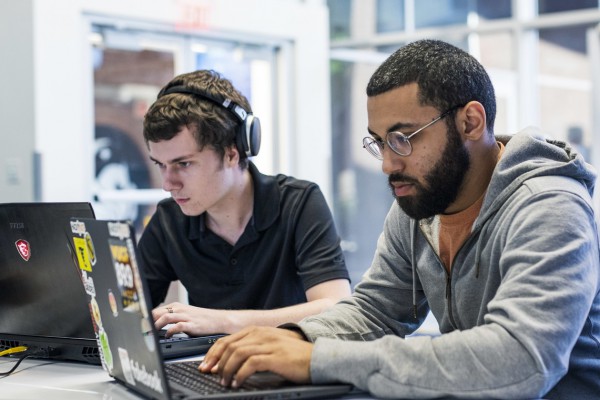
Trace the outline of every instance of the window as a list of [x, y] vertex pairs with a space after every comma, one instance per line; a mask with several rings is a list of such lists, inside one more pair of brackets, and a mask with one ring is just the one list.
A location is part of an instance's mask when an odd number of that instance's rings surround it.
[[539, 14], [543, 14], [560, 12], [577, 10], [595, 8], [599, 8], [598, 0], [571, 0], [567, 1], [561, 0], [538, 0], [538, 6]]
[[[372, 3], [371, 15], [376, 15], [375, 21], [349, 17], [354, 24], [350, 29], [358, 33], [350, 39], [332, 40], [331, 84], [332, 96], [332, 162], [334, 181], [334, 214], [343, 240], [347, 263], [355, 284], [370, 264], [386, 213], [393, 201], [380, 165], [362, 149], [361, 140], [366, 134], [367, 121], [365, 88], [372, 73], [386, 57], [405, 43], [424, 37], [446, 40], [473, 54], [486, 68], [496, 88], [497, 110], [495, 133], [509, 135], [529, 125], [539, 126], [547, 135], [579, 145], [581, 153], [593, 160], [594, 150], [600, 148], [600, 138], [595, 138], [593, 132], [600, 124], [592, 111], [600, 96], [600, 50], [597, 26], [600, 20], [594, 13], [578, 13], [581, 22], [571, 15], [567, 26], [561, 18], [548, 19], [536, 13], [536, 4], [506, 0], [437, 1], [433, 0], [379, 0]], [[587, 9], [597, 12], [598, 0], [590, 1], [539, 1], [539, 14]], [[351, 11], [369, 15], [363, 1], [348, 1]]]
[[571, 142], [587, 160], [591, 161], [592, 123], [592, 67], [587, 52], [586, 31], [592, 27], [584, 25], [543, 29], [539, 31], [539, 50], [538, 57], [539, 67], [538, 90], [541, 124], [547, 134], [554, 138]]

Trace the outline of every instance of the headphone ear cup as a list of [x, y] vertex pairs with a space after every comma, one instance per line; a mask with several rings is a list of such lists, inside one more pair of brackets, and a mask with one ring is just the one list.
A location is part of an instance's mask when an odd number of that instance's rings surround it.
[[249, 123], [248, 131], [249, 133], [248, 137], [249, 139], [249, 152], [250, 152], [249, 156], [254, 156], [258, 155], [260, 149], [261, 143], [261, 129], [260, 120], [252, 115], [251, 115], [246, 119], [246, 123], [250, 122]]
[[257, 155], [260, 149], [261, 141], [261, 128], [259, 119], [251, 114], [248, 114], [244, 122], [240, 124], [236, 140], [236, 144], [239, 151], [249, 157]]

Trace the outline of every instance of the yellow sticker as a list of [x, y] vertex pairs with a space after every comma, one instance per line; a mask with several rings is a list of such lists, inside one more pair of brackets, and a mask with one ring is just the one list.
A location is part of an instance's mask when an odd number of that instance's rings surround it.
[[87, 231], [84, 236], [86, 245], [86, 250], [88, 254], [90, 264], [93, 266], [96, 262], [96, 254], [94, 245], [91, 236]]
[[80, 269], [85, 271], [92, 272], [92, 266], [89, 257], [87, 249], [86, 240], [83, 238], [79, 238], [75, 237], [73, 239], [76, 250], [77, 256], [78, 261]]
[[102, 328], [102, 323], [101, 316], [98, 304], [95, 297], [91, 297], [90, 303], [92, 314], [94, 321], [101, 330]]

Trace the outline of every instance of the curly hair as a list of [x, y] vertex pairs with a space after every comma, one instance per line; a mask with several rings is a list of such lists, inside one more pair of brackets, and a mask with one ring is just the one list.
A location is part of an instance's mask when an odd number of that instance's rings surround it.
[[496, 102], [494, 89], [488, 74], [480, 63], [472, 56], [466, 52], [448, 43], [438, 40], [425, 39], [413, 42], [397, 50], [378, 67], [368, 83], [366, 91], [368, 96], [375, 96], [405, 85], [411, 83], [417, 83], [419, 92], [419, 100], [422, 105], [429, 105], [443, 111], [459, 105], [463, 105], [471, 101], [479, 101], [483, 106], [486, 113], [486, 126], [489, 134], [493, 136], [493, 130], [496, 112]]

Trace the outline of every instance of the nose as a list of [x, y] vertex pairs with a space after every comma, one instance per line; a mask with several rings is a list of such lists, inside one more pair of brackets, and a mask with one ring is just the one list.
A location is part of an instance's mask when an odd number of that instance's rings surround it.
[[162, 187], [164, 191], [170, 192], [181, 188], [181, 183], [178, 177], [176, 172], [171, 168], [167, 166], [161, 171], [162, 179]]
[[402, 172], [405, 167], [405, 161], [404, 163], [406, 157], [400, 156], [390, 149], [389, 146], [384, 146], [382, 153], [383, 160], [382, 161], [382, 170], [384, 174], [389, 175], [395, 172]]

